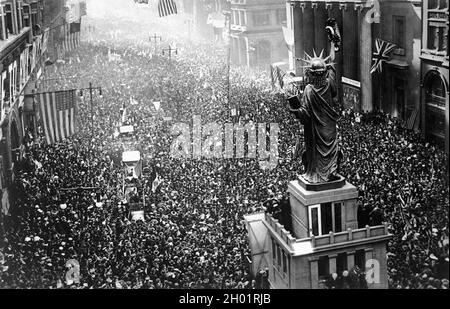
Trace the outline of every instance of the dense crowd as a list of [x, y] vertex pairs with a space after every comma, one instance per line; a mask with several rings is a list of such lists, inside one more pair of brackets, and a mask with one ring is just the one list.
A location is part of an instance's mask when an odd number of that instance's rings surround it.
[[[0, 274], [0, 287], [22, 288], [254, 288], [259, 284], [249, 275], [247, 232], [242, 221], [244, 214], [268, 210], [277, 212], [277, 206], [287, 199], [286, 186], [302, 169], [300, 162], [290, 159], [300, 127], [288, 110], [283, 96], [271, 91], [268, 74], [231, 68], [231, 102], [227, 102], [227, 72], [226, 59], [217, 55], [212, 47], [190, 42], [179, 43], [179, 56], [170, 59], [138, 44], [110, 39], [105, 35], [100, 39], [84, 43], [66, 61], [47, 71], [46, 78], [57, 78], [49, 83], [42, 83], [43, 90], [82, 88], [90, 81], [104, 90], [102, 99], [95, 93], [92, 101], [94, 116], [92, 125], [90, 99], [86, 95], [80, 101], [79, 132], [66, 142], [48, 147], [41, 138], [28, 148], [25, 158], [17, 168], [14, 195], [19, 197], [11, 215], [1, 249], [4, 257]], [[359, 189], [359, 225], [387, 222], [394, 237], [388, 244], [388, 267], [390, 286], [394, 288], [448, 288], [448, 189], [446, 159], [442, 150], [423, 141], [417, 133], [405, 130], [401, 123], [384, 115], [371, 113], [360, 116], [350, 111], [343, 111], [339, 123], [344, 159], [340, 172]], [[232, 122], [236, 120], [230, 109], [238, 105], [242, 122], [279, 123], [279, 164], [274, 170], [262, 170], [257, 159], [179, 159], [170, 157], [170, 147], [174, 139], [170, 131], [174, 122], [192, 123], [193, 115], [201, 115], [203, 124]], [[145, 199], [145, 222], [130, 220], [127, 205], [123, 204], [122, 185], [123, 171], [116, 159], [120, 153], [121, 142], [114, 134], [121, 119], [120, 109], [124, 107], [136, 130], [136, 142], [141, 145], [146, 164], [153, 173], [161, 176], [162, 184], [152, 193], [152, 177], [144, 175], [142, 188]], [[66, 281], [67, 261], [71, 259], [80, 261], [81, 282]], [[95, 25], [99, 36], [107, 32], [107, 24]], [[118, 61], [108, 59], [112, 50], [121, 57]], [[134, 28], [138, 25], [129, 24], [131, 41]], [[155, 109], [154, 101], [161, 102], [161, 109]]]

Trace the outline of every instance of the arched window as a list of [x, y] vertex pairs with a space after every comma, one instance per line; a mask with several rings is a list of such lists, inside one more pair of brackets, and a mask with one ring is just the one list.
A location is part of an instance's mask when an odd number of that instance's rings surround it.
[[428, 138], [437, 142], [439, 145], [443, 145], [445, 138], [445, 115], [446, 93], [446, 85], [441, 75], [436, 71], [431, 71], [427, 76], [424, 83], [425, 101], [425, 131]]
[[445, 96], [446, 98], [445, 90], [445, 86], [443, 81], [441, 77], [438, 73], [431, 73], [431, 74], [426, 81], [425, 88], [425, 99], [427, 104], [429, 104], [445, 108]]

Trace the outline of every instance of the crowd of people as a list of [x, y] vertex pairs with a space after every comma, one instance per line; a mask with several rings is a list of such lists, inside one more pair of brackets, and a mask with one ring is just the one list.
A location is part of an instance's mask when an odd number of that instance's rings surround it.
[[[247, 231], [242, 221], [245, 214], [269, 210], [273, 212], [287, 199], [287, 184], [302, 172], [301, 162], [292, 159], [292, 150], [301, 127], [289, 113], [284, 96], [272, 91], [268, 73], [231, 68], [230, 102], [228, 103], [226, 57], [219, 57], [208, 44], [178, 41], [178, 56], [171, 59], [144, 45], [108, 38], [109, 23], [102, 22], [95, 25], [97, 39], [86, 41], [62, 63], [47, 71], [45, 78], [52, 78], [52, 82], [42, 84], [43, 91], [82, 88], [90, 82], [102, 87], [103, 97], [79, 98], [79, 131], [67, 141], [49, 146], [39, 136], [16, 169], [15, 188], [16, 204], [12, 209], [1, 249], [3, 258], [0, 274], [0, 287], [18, 288], [254, 288], [261, 285], [250, 275]], [[359, 220], [361, 225], [388, 222], [393, 238], [388, 245], [388, 271], [390, 288], [448, 288], [448, 185], [445, 155], [442, 150], [422, 140], [419, 134], [405, 130], [400, 122], [385, 115], [373, 113], [359, 116], [352, 111], [342, 111], [339, 127], [344, 158], [340, 172], [359, 189]], [[170, 132], [174, 122], [192, 123], [193, 116], [201, 115], [203, 125], [210, 122], [225, 123], [236, 121], [231, 108], [239, 108], [240, 122], [279, 123], [279, 164], [274, 170], [261, 170], [257, 159], [182, 159], [169, 156], [174, 137]], [[136, 141], [141, 145], [145, 165], [162, 180], [157, 190], [152, 190], [152, 176], [144, 175], [142, 188], [145, 199], [145, 221], [131, 221], [122, 194], [123, 169], [117, 159], [122, 145], [114, 134], [122, 116], [120, 109], [125, 107], [135, 130]], [[67, 260], [79, 261], [80, 280], [73, 276], [66, 280]], [[129, 39], [133, 40], [140, 26], [128, 22]], [[110, 59], [111, 50], [120, 57]], [[159, 109], [154, 106], [155, 101], [162, 102]], [[95, 115], [91, 124], [91, 109]]]

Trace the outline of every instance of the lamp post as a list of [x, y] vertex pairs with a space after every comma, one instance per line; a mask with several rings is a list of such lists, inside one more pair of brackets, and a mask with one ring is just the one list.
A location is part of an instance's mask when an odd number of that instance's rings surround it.
[[170, 60], [172, 56], [172, 53], [175, 53], [175, 55], [178, 55], [178, 50], [176, 47], [175, 49], [173, 48], [169, 45], [169, 47], [165, 49], [162, 50], [162, 54], [165, 55], [166, 52], [168, 52], [169, 58]]
[[152, 37], [151, 35], [149, 39], [150, 42], [154, 42], [154, 51], [155, 55], [157, 51], [157, 41], [161, 42], [162, 41], [162, 37], [161, 36], [157, 36], [155, 33]]

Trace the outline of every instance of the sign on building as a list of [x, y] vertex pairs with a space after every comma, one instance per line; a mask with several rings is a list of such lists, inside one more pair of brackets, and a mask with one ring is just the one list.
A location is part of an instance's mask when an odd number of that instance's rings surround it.
[[357, 81], [344, 77], [342, 77], [343, 93], [343, 105], [345, 109], [352, 109], [356, 111], [360, 111], [361, 93], [361, 85], [359, 81]]

